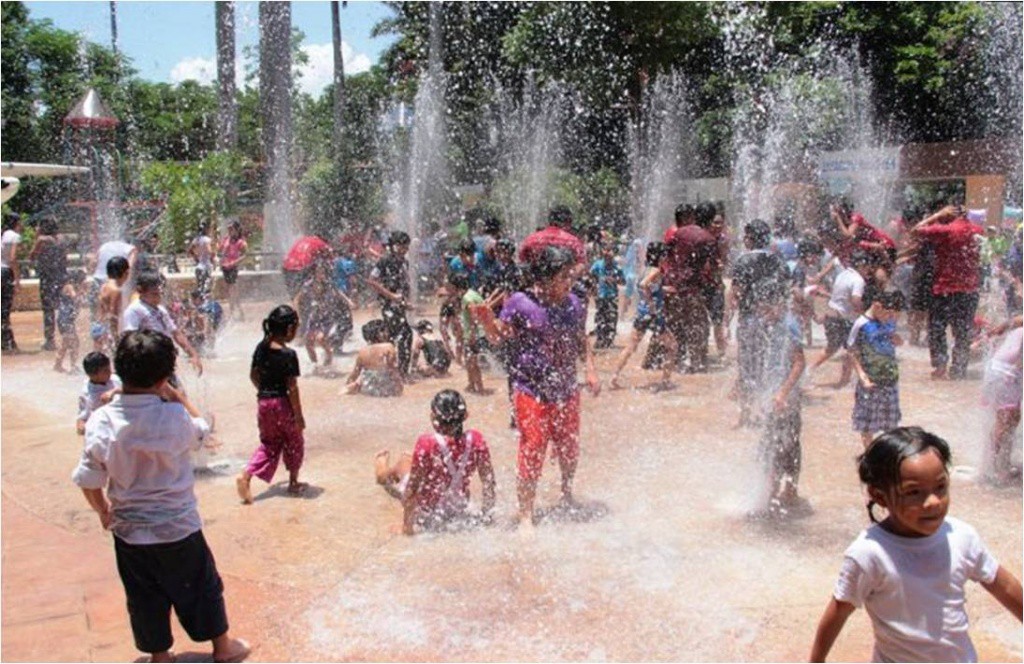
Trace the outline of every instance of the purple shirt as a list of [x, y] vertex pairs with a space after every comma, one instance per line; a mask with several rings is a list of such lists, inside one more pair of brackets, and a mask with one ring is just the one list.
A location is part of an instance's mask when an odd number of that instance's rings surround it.
[[566, 401], [578, 392], [577, 364], [582, 352], [585, 317], [585, 311], [578, 298], [571, 294], [560, 304], [545, 307], [531, 294], [518, 292], [507, 298], [499, 318], [514, 329], [514, 335], [508, 346], [509, 371], [514, 389], [524, 392], [541, 401], [548, 402]]

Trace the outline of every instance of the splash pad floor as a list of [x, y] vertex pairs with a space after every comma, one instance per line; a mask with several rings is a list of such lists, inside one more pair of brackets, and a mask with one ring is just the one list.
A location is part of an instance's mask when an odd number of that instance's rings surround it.
[[[341, 378], [306, 377], [300, 381], [308, 425], [303, 479], [313, 486], [306, 498], [286, 498], [284, 468], [269, 488], [254, 479], [255, 505], [241, 506], [232, 479], [257, 444], [254, 398], [247, 378], [249, 357], [267, 304], [246, 304], [247, 323], [230, 323], [202, 382], [184, 366], [185, 385], [199, 405], [216, 413], [220, 448], [209, 458], [210, 470], [198, 474], [196, 488], [207, 535], [224, 579], [231, 630], [255, 643], [255, 661], [375, 660], [380, 661], [804, 661], [846, 547], [867, 523], [853, 462], [861, 444], [849, 424], [853, 390], [816, 390], [805, 399], [801, 490], [810, 510], [788, 520], [749, 520], [758, 481], [755, 430], [733, 429], [738, 410], [727, 398], [735, 367], [701, 376], [678, 376], [675, 389], [661, 394], [638, 388], [607, 392], [607, 378], [617, 350], [598, 355], [606, 389], [599, 398], [583, 397], [582, 454], [576, 487], [592, 518], [565, 519], [549, 513], [530, 540], [500, 525], [477, 531], [406, 538], [390, 532], [400, 519], [399, 505], [373, 483], [372, 455], [384, 447], [398, 455], [428, 428], [428, 403], [437, 389], [464, 387], [464, 373], [417, 382], [398, 400], [339, 395], [352, 355], [336, 359]], [[81, 377], [53, 373], [52, 354], [30, 352], [2, 359], [2, 660], [129, 661], [140, 655], [134, 649], [110, 540], [69, 478], [82, 446], [72, 427]], [[923, 425], [950, 440], [955, 460], [951, 513], [973, 523], [1001, 563], [1022, 576], [1022, 505], [1020, 485], [997, 489], [975, 482], [987, 423], [978, 403], [980, 366], [973, 364], [968, 382], [929, 382], [926, 349], [901, 348], [903, 423]], [[516, 436], [509, 428], [503, 376], [484, 375], [492, 396], [467, 395], [471, 426], [482, 431], [490, 444], [497, 474], [499, 522], [513, 514]], [[1021, 627], [981, 587], [972, 584], [968, 592], [971, 632], [982, 661], [1021, 660]], [[872, 649], [869, 619], [858, 610], [831, 652], [833, 661], [866, 661]], [[40, 314], [19, 313], [13, 319], [22, 348], [40, 347]], [[209, 645], [192, 643], [175, 623], [176, 650], [184, 661], [208, 660]], [[550, 508], [557, 499], [557, 468], [548, 462], [537, 505]], [[626, 384], [640, 387], [656, 378], [639, 370], [639, 353], [624, 374]], [[822, 366], [817, 381], [838, 375], [839, 363]], [[809, 360], [821, 352], [818, 329]], [[371, 313], [356, 311], [357, 328]], [[300, 348], [304, 374], [311, 368]]]

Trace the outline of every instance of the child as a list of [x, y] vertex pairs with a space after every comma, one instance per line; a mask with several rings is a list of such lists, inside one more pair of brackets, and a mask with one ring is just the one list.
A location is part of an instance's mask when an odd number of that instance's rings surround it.
[[289, 473], [288, 494], [301, 495], [309, 485], [298, 481], [298, 473], [303, 461], [304, 447], [303, 432], [305, 425], [297, 380], [300, 374], [297, 354], [286, 345], [296, 337], [299, 321], [297, 313], [288, 305], [281, 305], [272, 310], [263, 323], [264, 339], [257, 345], [252, 358], [250, 379], [257, 390], [260, 444], [246, 467], [236, 480], [237, 490], [244, 504], [252, 504], [251, 479], [254, 475], [269, 484], [273, 479], [279, 460], [283, 457], [285, 466]]
[[120, 325], [123, 306], [122, 288], [128, 279], [130, 271], [130, 264], [127, 258], [116, 256], [109, 260], [105, 269], [108, 278], [104, 284], [100, 287], [96, 313], [96, 318], [91, 327], [90, 334], [94, 342], [94, 350], [98, 352], [106, 352], [113, 348], [114, 341], [119, 338]]
[[[867, 280], [873, 272], [869, 254], [860, 250], [854, 250], [850, 258], [850, 264], [836, 278], [832, 286], [828, 309], [824, 322], [827, 344], [820, 357], [814, 362], [809, 371], [813, 372], [843, 347], [849, 336], [853, 324], [865, 309], [864, 298]], [[844, 359], [840, 378], [830, 386], [837, 389], [844, 387], [848, 382], [852, 371], [852, 365], [848, 356]]]
[[[328, 272], [328, 263], [318, 262], [309, 278], [302, 286], [293, 303], [293, 307], [298, 313], [302, 322], [302, 331], [308, 356], [314, 367], [314, 375], [320, 371], [316, 349], [317, 345], [322, 346], [324, 353], [323, 370], [330, 372], [333, 359], [333, 345], [328, 338], [336, 322], [337, 311], [348, 301], [337, 289], [333, 283]], [[349, 326], [351, 326], [351, 317], [349, 313]]]
[[576, 506], [571, 489], [579, 455], [579, 390], [575, 365], [581, 357], [585, 362], [588, 387], [595, 396], [600, 393], [600, 384], [594, 365], [593, 354], [584, 329], [585, 319], [582, 304], [570, 291], [574, 280], [576, 259], [572, 250], [548, 244], [536, 252], [530, 265], [533, 284], [531, 291], [515, 293], [506, 300], [498, 320], [487, 305], [476, 305], [474, 312], [492, 344], [505, 343], [514, 390], [515, 419], [520, 433], [519, 442], [517, 492], [519, 504], [518, 521], [526, 533], [533, 527], [534, 501], [547, 447], [551, 444], [560, 466], [562, 505], [568, 508]]
[[487, 522], [495, 503], [495, 480], [488, 447], [482, 435], [476, 430], [463, 431], [468, 414], [463, 397], [455, 390], [443, 390], [435, 395], [431, 403], [431, 420], [435, 433], [420, 435], [411, 458], [406, 454], [394, 468], [388, 465], [389, 452], [383, 450], [376, 455], [375, 464], [377, 481], [392, 495], [400, 499], [403, 505], [402, 534], [413, 535], [416, 527], [436, 529], [452, 523], [473, 521], [467, 512], [470, 496], [470, 478], [475, 472], [479, 475], [483, 494], [480, 517]]
[[87, 354], [83, 359], [83, 369], [87, 376], [79, 397], [78, 406], [78, 414], [76, 420], [76, 432], [80, 435], [84, 435], [87, 422], [92, 412], [110, 401], [112, 397], [121, 392], [121, 381], [112, 371], [110, 358], [104, 354], [95, 351]]
[[1024, 330], [1021, 316], [1018, 315], [1009, 321], [990, 330], [986, 335], [991, 337], [1006, 333], [1005, 338], [994, 352], [985, 368], [982, 404], [995, 411], [995, 421], [990, 436], [989, 460], [986, 475], [988, 479], [997, 484], [1007, 483], [1020, 475], [1020, 469], [1012, 466], [1011, 459], [1012, 450], [1016, 438], [1014, 434], [1021, 419], [1022, 391], [1024, 343]]
[[380, 319], [374, 319], [363, 325], [362, 334], [368, 345], [360, 350], [356, 357], [355, 365], [347, 380], [345, 392], [349, 394], [362, 393], [371, 396], [387, 397], [401, 396], [403, 389], [403, 381], [397, 365], [397, 350], [388, 333], [387, 323]]
[[[632, 332], [628, 343], [619, 356], [610, 385], [614, 390], [622, 387], [619, 379], [621, 372], [632, 355], [636, 350], [648, 330], [653, 334], [651, 344], [661, 344], [661, 351], [674, 358], [676, 350], [674, 337], [666, 331], [664, 312], [664, 297], [661, 286], [662, 276], [659, 266], [666, 252], [665, 243], [653, 242], [648, 244], [645, 254], [645, 261], [649, 268], [648, 272], [639, 284], [640, 297]], [[670, 378], [673, 367], [669, 361], [661, 361], [662, 380], [656, 387], [657, 391], [672, 387]]]
[[[167, 310], [162, 304], [164, 285], [163, 277], [157, 272], [148, 271], [140, 273], [135, 282], [139, 298], [124, 311], [124, 332], [140, 330], [153, 330], [171, 337], [186, 353], [197, 374], [201, 376], [203, 369], [201, 359], [184, 334], [176, 325]], [[177, 383], [176, 378], [172, 377], [172, 383]]]
[[233, 220], [228, 227], [228, 235], [222, 239], [219, 248], [219, 258], [231, 314], [237, 313], [239, 320], [244, 320], [244, 314], [240, 304], [238, 288], [236, 284], [240, 267], [246, 256], [248, 245], [243, 235], [241, 225], [238, 220]]
[[173, 662], [170, 611], [172, 606], [188, 636], [195, 641], [212, 640], [214, 662], [243, 661], [251, 649], [245, 641], [229, 636], [221, 579], [202, 532], [202, 522], [197, 509], [190, 453], [201, 446], [210, 428], [186, 396], [168, 384], [177, 358], [173, 340], [153, 329], [127, 332], [118, 343], [114, 365], [124, 384], [123, 394], [93, 413], [86, 425], [84, 451], [71, 479], [82, 489], [90, 506], [98, 513], [101, 525], [113, 533], [117, 567], [125, 589], [136, 647], [152, 656], [151, 662]]
[[877, 295], [866, 313], [860, 316], [854, 324], [847, 341], [850, 359], [858, 377], [852, 418], [854, 430], [860, 432], [863, 445], [866, 449], [876, 433], [897, 427], [901, 419], [898, 384], [899, 372], [895, 350], [896, 346], [902, 345], [902, 338], [896, 332], [896, 321], [899, 313], [904, 307], [903, 295], [898, 291], [888, 291]]
[[216, 341], [223, 319], [223, 309], [219, 302], [212, 299], [208, 293], [195, 289], [190, 294], [190, 308], [193, 315], [194, 330], [196, 339], [193, 343], [199, 353], [212, 358]]
[[212, 239], [209, 235], [209, 223], [203, 222], [199, 225], [197, 233], [191, 242], [187, 250], [188, 255], [195, 261], [195, 268], [196, 288], [205, 295], [209, 293], [212, 285], [212, 275], [215, 258]]
[[591, 265], [590, 273], [597, 282], [597, 295], [595, 299], [595, 348], [603, 349], [611, 347], [614, 341], [618, 322], [618, 294], [619, 286], [625, 282], [622, 270], [615, 262], [614, 247], [610, 244], [601, 246], [601, 257]]
[[472, 239], [467, 238], [458, 243], [456, 256], [450, 259], [448, 264], [449, 276], [458, 274], [466, 277], [470, 289], [478, 289], [482, 284], [483, 271], [479, 266], [477, 246]]
[[[819, 623], [809, 661], [823, 662], [845, 623], [856, 608], [863, 605], [870, 616], [876, 638], [871, 661], [976, 661], [976, 654], [968, 634], [964, 587], [968, 579], [977, 581], [1020, 621], [1022, 617], [1022, 591], [1020, 582], [994, 559], [972, 526], [948, 516], [950, 451], [946, 441], [917, 427], [899, 427], [876, 438], [858, 460], [858, 473], [869, 494], [868, 513], [873, 525], [862, 533], [845, 552], [845, 559], [831, 599]], [[886, 518], [879, 523], [872, 509], [877, 505], [887, 509]]]
[[54, 371], [63, 372], [63, 358], [68, 356], [68, 373], [74, 373], [79, 345], [77, 333], [77, 318], [82, 298], [86, 291], [85, 274], [83, 270], [75, 269], [66, 273], [61, 289], [58, 294], [56, 323], [61, 336], [60, 345], [55, 356]]
[[762, 286], [760, 299], [755, 308], [756, 315], [763, 321], [765, 338], [764, 347], [764, 366], [760, 381], [753, 389], [766, 402], [758, 404], [760, 413], [766, 416], [758, 453], [766, 471], [768, 495], [768, 513], [783, 516], [799, 503], [798, 483], [801, 466], [801, 398], [799, 384], [806, 362], [801, 343], [801, 332], [798, 321], [787, 311], [789, 287], [785, 281], [773, 281]]
[[480, 355], [487, 350], [487, 341], [483, 331], [470, 315], [470, 309], [485, 302], [484, 298], [474, 289], [469, 286], [469, 281], [465, 274], [458, 273], [449, 274], [448, 283], [449, 291], [459, 301], [461, 312], [460, 338], [457, 337], [457, 347], [462, 350], [462, 363], [466, 369], [468, 381], [466, 391], [475, 394], [488, 394], [484, 387], [480, 365]]
[[[429, 321], [424, 319], [417, 322], [414, 327], [416, 335], [413, 344], [413, 354], [412, 363], [422, 374], [430, 376], [446, 376], [451, 363], [451, 356], [442, 340], [434, 338], [432, 325]], [[424, 360], [424, 366], [420, 367], [418, 362], [421, 352]]]

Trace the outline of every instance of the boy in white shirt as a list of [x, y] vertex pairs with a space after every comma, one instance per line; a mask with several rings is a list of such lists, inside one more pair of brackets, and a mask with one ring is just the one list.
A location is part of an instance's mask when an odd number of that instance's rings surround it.
[[[827, 313], [824, 320], [824, 325], [827, 342], [822, 354], [811, 366], [807, 373], [811, 374], [845, 345], [855, 321], [865, 310], [863, 298], [868, 279], [872, 273], [871, 257], [863, 250], [857, 250], [852, 253], [849, 265], [837, 275], [833, 283]], [[853, 367], [849, 357], [844, 357], [841, 375], [838, 381], [829, 385], [837, 390], [849, 383]]]
[[190, 452], [201, 446], [210, 429], [186, 396], [169, 385], [177, 353], [170, 338], [153, 330], [127, 332], [119, 341], [114, 362], [123, 383], [123, 393], [93, 413], [86, 425], [84, 451], [71, 479], [81, 488], [90, 506], [98, 513], [102, 527], [113, 532], [118, 571], [124, 585], [134, 639], [139, 650], [151, 654], [153, 662], [173, 661], [170, 613], [172, 606], [187, 634], [195, 641], [212, 640], [215, 662], [242, 661], [251, 650], [245, 641], [230, 637], [223, 597], [223, 584], [203, 535], [195, 494]]
[[83, 369], [87, 376], [86, 380], [79, 397], [76, 424], [76, 430], [79, 435], [84, 435], [86, 424], [92, 412], [109, 402], [115, 395], [121, 391], [121, 381], [112, 371], [111, 361], [107, 355], [95, 351], [87, 354], [83, 360]]

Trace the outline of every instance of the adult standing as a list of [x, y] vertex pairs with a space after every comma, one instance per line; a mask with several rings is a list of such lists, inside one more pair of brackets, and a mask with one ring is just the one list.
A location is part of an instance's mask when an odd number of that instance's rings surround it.
[[4, 351], [18, 351], [11, 325], [10, 317], [16, 291], [20, 285], [20, 274], [17, 259], [17, 246], [21, 241], [21, 233], [22, 227], [19, 214], [12, 214], [4, 221], [2, 235], [0, 235], [0, 291], [2, 295], [2, 316], [0, 320], [2, 324], [2, 339], [0, 339], [0, 348]]
[[57, 236], [57, 224], [55, 219], [45, 217], [39, 225], [37, 236], [28, 256], [29, 260], [34, 260], [39, 281], [39, 294], [43, 317], [44, 344], [43, 350], [55, 350], [55, 322], [59, 297], [64, 281], [67, 269], [67, 265], [65, 248]]
[[583, 242], [569, 230], [573, 222], [572, 212], [565, 206], [555, 206], [548, 213], [548, 226], [527, 236], [521, 246], [519, 254], [519, 262], [525, 264], [532, 264], [547, 246], [557, 246], [565, 248], [571, 251], [575, 260], [575, 272], [577, 276], [581, 269], [586, 267], [586, 252]]
[[677, 227], [666, 235], [668, 253], [663, 263], [665, 267], [664, 280], [666, 326], [676, 340], [679, 350], [678, 364], [687, 359], [687, 371], [691, 373], [702, 373], [707, 370], [708, 336], [710, 329], [708, 314], [703, 297], [705, 275], [716, 251], [716, 240], [707, 230], [714, 216], [713, 208], [710, 216], [692, 215], [693, 223], [687, 223], [687, 208], [677, 209], [676, 216]]
[[387, 241], [384, 254], [373, 269], [366, 282], [378, 295], [381, 306], [382, 318], [387, 326], [390, 337], [397, 349], [399, 371], [406, 377], [409, 372], [413, 337], [412, 329], [407, 320], [407, 309], [411, 291], [407, 255], [411, 241], [410, 236], [403, 231], [393, 231]]
[[[928, 340], [933, 379], [950, 378], [956, 380], [965, 378], [969, 359], [972, 326], [979, 301], [980, 271], [980, 249], [976, 237], [984, 234], [984, 228], [968, 221], [964, 208], [956, 206], [948, 206], [924, 219], [912, 229], [912, 233], [930, 243], [934, 249], [934, 278], [932, 286], [932, 299], [928, 325]], [[954, 339], [951, 360], [947, 347], [946, 328], [951, 326]]]
[[239, 320], [244, 320], [244, 314], [240, 306], [238, 291], [236, 284], [240, 266], [247, 254], [248, 245], [242, 232], [241, 223], [237, 220], [233, 220], [228, 227], [228, 234], [221, 242], [219, 248], [219, 258], [229, 304], [229, 316], [236, 312]]

